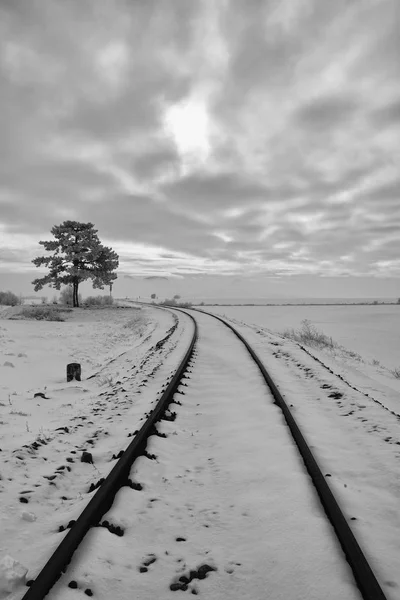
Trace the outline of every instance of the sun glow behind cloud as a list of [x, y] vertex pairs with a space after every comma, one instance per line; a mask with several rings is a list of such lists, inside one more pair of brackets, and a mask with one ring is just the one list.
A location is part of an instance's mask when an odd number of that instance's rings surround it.
[[166, 111], [164, 119], [166, 131], [171, 135], [175, 143], [182, 162], [186, 165], [191, 164], [192, 166], [204, 164], [209, 156], [210, 150], [210, 129], [209, 118], [205, 104], [200, 98], [188, 98], [179, 103], [169, 107]]

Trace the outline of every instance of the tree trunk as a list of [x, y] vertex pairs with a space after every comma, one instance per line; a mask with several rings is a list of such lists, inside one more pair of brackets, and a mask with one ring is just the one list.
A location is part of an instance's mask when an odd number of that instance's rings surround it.
[[73, 307], [79, 307], [78, 290], [79, 281], [74, 281], [73, 284]]

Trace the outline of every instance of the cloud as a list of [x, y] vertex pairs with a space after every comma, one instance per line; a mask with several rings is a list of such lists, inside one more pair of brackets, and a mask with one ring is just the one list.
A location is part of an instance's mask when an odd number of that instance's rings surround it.
[[350, 98], [339, 95], [336, 96], [331, 94], [324, 97], [318, 97], [308, 102], [297, 110], [296, 119], [300, 126], [305, 127], [315, 129], [319, 132], [325, 132], [330, 129], [341, 127], [350, 119], [354, 116], [357, 110], [358, 106], [355, 98]]
[[[101, 236], [120, 253], [123, 272], [148, 276], [259, 276], [332, 275], [354, 276], [391, 274], [398, 278], [399, 188], [397, 166], [400, 114], [399, 12], [396, 0], [349, 2], [345, 0], [250, 0], [246, 3], [174, 0], [141, 2], [92, 0], [82, 5], [70, 0], [17, 0], [0, 4], [0, 131], [0, 220], [3, 265], [31, 268], [30, 255], [54, 224], [70, 218], [94, 222]], [[20, 236], [21, 248], [12, 246], [12, 236]]]
[[392, 102], [377, 109], [371, 115], [373, 120], [377, 126], [400, 127], [400, 98], [395, 98]]
[[162, 187], [164, 194], [174, 202], [182, 206], [186, 203], [193, 203], [201, 211], [213, 210], [218, 211], [243, 206], [247, 206], [255, 202], [261, 203], [268, 198], [269, 191], [266, 185], [252, 181], [243, 174], [239, 175], [233, 172], [215, 174], [204, 172], [199, 172], [183, 177], [176, 181], [166, 184]]

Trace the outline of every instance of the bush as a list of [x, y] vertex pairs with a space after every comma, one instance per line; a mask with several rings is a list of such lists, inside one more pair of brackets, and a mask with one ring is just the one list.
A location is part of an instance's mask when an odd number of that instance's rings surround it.
[[87, 306], [108, 306], [113, 304], [113, 299], [111, 296], [107, 295], [102, 295], [104, 296], [91, 296], [87, 297], [84, 301], [84, 305]]
[[61, 313], [68, 312], [72, 312], [72, 309], [68, 309], [51, 306], [47, 307], [23, 307], [21, 311], [18, 314], [10, 318], [14, 319], [32, 319], [37, 320], [56, 321], [60, 322], [65, 320], [61, 315]]
[[283, 336], [289, 338], [306, 345], [322, 347], [337, 348], [338, 344], [319, 330], [307, 319], [302, 321], [302, 328], [298, 330], [291, 329], [283, 332]]
[[20, 301], [18, 297], [13, 293], [11, 291], [3, 292], [0, 291], [0, 305], [16, 306], [16, 305], [20, 304]]
[[398, 368], [393, 369], [391, 372], [394, 377], [398, 379], [400, 379], [400, 367], [396, 367]]
[[175, 297], [172, 299], [166, 299], [163, 301], [159, 303], [159, 305], [164, 306], [176, 307], [181, 308], [191, 308], [194, 304], [190, 302], [178, 302]]
[[[73, 306], [73, 287], [71, 286], [66, 286], [61, 290], [60, 295], [59, 302], [64, 305], [67, 306]], [[82, 299], [81, 294], [78, 294], [78, 301], [80, 305], [82, 301]]]

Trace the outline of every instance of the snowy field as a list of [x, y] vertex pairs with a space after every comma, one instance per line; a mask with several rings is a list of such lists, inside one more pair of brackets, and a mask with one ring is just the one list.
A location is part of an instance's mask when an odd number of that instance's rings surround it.
[[233, 319], [237, 323], [244, 324], [276, 334], [280, 334], [288, 329], [301, 329], [303, 320], [307, 319], [340, 346], [335, 349], [311, 347], [309, 351], [354, 385], [366, 392], [377, 394], [384, 399], [387, 405], [400, 413], [400, 378], [394, 376], [393, 370], [400, 368], [400, 306], [392, 306], [306, 306], [242, 307], [234, 306], [204, 307], [208, 312]]
[[235, 319], [234, 324], [254, 348], [283, 394], [304, 434], [348, 519], [359, 542], [364, 550], [387, 597], [394, 600], [400, 598], [400, 577], [397, 566], [400, 558], [400, 514], [398, 508], [400, 485], [398, 474], [400, 457], [400, 381], [393, 378], [391, 386], [382, 383], [386, 376], [368, 369], [367, 365], [350, 356], [344, 351], [326, 352], [312, 348], [302, 348], [295, 342], [272, 333], [262, 327], [239, 323]]
[[370, 362], [376, 360], [389, 369], [400, 368], [400, 305], [380, 305], [376, 306], [364, 305], [354, 305], [332, 306], [208, 306], [203, 308], [209, 312], [231, 317], [237, 320], [267, 328], [274, 332], [280, 332], [292, 328], [299, 329], [304, 318], [310, 320], [315, 326], [341, 345], [359, 354], [365, 361]]
[[[177, 420], [160, 422], [157, 430], [168, 438], [152, 436], [147, 449], [156, 458], [141, 457], [131, 470], [131, 480], [144, 486], [141, 491], [122, 488], [105, 519], [126, 532], [122, 538], [102, 526], [91, 530], [68, 569], [49, 595], [49, 600], [71, 600], [86, 593], [100, 599], [124, 600], [134, 593], [142, 600], [175, 598], [182, 577], [190, 580], [185, 589], [208, 598], [246, 597], [261, 600], [269, 588], [273, 598], [355, 600], [359, 597], [351, 574], [330, 529], [279, 412], [253, 364], [231, 333], [210, 317], [194, 313], [199, 321], [199, 343], [189, 378], [175, 407]], [[165, 382], [185, 354], [192, 332], [191, 322], [185, 315], [148, 307], [78, 310], [65, 314], [66, 322], [46, 322], [9, 319], [17, 309], [5, 309], [0, 316], [0, 586], [0, 600], [20, 600], [27, 589], [25, 581], [33, 580], [99, 485], [161, 394]], [[234, 321], [256, 350], [284, 394], [327, 476], [389, 600], [399, 599], [400, 516], [398, 512], [400, 443], [400, 381], [390, 376], [386, 368], [364, 362], [340, 349], [330, 352], [313, 348], [302, 349], [294, 342], [269, 331], [271, 323], [252, 325], [243, 311], [255, 308], [220, 307], [221, 312], [237, 311]], [[66, 363], [82, 363], [82, 381], [66, 382]], [[9, 582], [2, 576], [8, 555], [19, 562]], [[306, 314], [296, 321], [282, 323], [282, 328], [298, 326]], [[90, 452], [93, 462], [81, 462], [83, 452]], [[198, 575], [206, 567], [209, 572], [204, 578]]]
[[[258, 369], [243, 346], [228, 329], [207, 316], [197, 315], [199, 329], [199, 344], [181, 394], [176, 394], [182, 406], [173, 405], [178, 417], [173, 421], [163, 421], [156, 426], [167, 438], [152, 436], [147, 449], [156, 459], [140, 456], [131, 470], [131, 479], [143, 485], [143, 491], [139, 493], [125, 487], [118, 492], [115, 503], [105, 517], [109, 522], [124, 529], [124, 537], [111, 536], [102, 528], [92, 529], [66, 575], [54, 587], [48, 600], [69, 600], [76, 597], [68, 592], [67, 582], [72, 579], [83, 587], [87, 581], [95, 581], [96, 597], [122, 599], [133, 597], [143, 600], [180, 598], [183, 591], [215, 600], [238, 598], [265, 599], [360, 600], [349, 568], [325, 518], [287, 429], [282, 427], [280, 410], [276, 407]], [[208, 577], [193, 575], [209, 568]]]
[[[62, 538], [59, 528], [63, 528], [81, 512], [90, 498], [89, 487], [108, 474], [114, 464], [112, 457], [126, 447], [130, 440], [127, 436], [136, 429], [144, 414], [159, 397], [161, 385], [180, 359], [187, 341], [180, 325], [175, 329], [171, 340], [171, 329], [177, 321], [168, 311], [155, 311], [137, 308], [76, 310], [65, 315], [65, 322], [9, 319], [20, 309], [2, 309], [0, 316], [0, 569], [0, 598], [20, 598], [27, 587], [16, 584], [15, 594], [7, 594], [8, 585], [2, 573], [9, 555], [29, 571], [20, 580], [33, 579]], [[66, 382], [66, 364], [78, 361], [82, 367], [82, 381]], [[93, 464], [80, 462], [83, 451], [92, 452]], [[167, 336], [162, 354], [155, 351], [155, 344]]]

